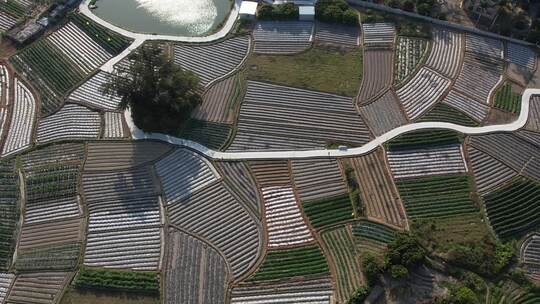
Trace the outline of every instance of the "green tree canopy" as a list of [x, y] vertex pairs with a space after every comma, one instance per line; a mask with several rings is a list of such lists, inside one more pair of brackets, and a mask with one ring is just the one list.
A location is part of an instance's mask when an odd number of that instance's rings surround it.
[[109, 82], [104, 85], [103, 90], [105, 94], [118, 94], [121, 98], [120, 108], [124, 110], [129, 108], [133, 119], [136, 125], [145, 132], [159, 132], [171, 134], [177, 134], [184, 124], [188, 120], [193, 109], [201, 102], [202, 98], [198, 92], [199, 86], [199, 78], [193, 73], [183, 69], [173, 63], [171, 59], [162, 54], [162, 49], [157, 45], [152, 44], [141, 48], [128, 57], [132, 62], [129, 67], [121, 68], [111, 77]]

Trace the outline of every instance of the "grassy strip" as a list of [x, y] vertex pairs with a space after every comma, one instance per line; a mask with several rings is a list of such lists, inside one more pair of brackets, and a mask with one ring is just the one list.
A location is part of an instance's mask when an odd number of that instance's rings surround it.
[[462, 175], [449, 176], [431, 177], [400, 180], [396, 182], [399, 191], [405, 205], [408, 217], [413, 219], [446, 217], [472, 213], [478, 211], [474, 204], [470, 198], [471, 188], [469, 177]]
[[533, 230], [540, 225], [540, 184], [527, 178], [519, 177], [504, 187], [489, 194], [484, 198], [486, 207], [490, 222], [498, 236], [502, 238], [517, 238]]
[[67, 197], [76, 195], [77, 189], [77, 180], [79, 172], [79, 165], [56, 165], [58, 166], [44, 168], [37, 170], [29, 171], [26, 176], [26, 186], [27, 198], [29, 201], [38, 200], [47, 200]]
[[74, 14], [69, 17], [75, 24], [89, 35], [93, 40], [104, 48], [109, 52], [114, 55], [121, 53], [124, 49], [128, 47], [131, 42], [130, 39], [119, 34], [111, 31], [101, 26], [82, 14]]
[[263, 263], [258, 270], [248, 281], [260, 281], [282, 279], [288, 279], [292, 277], [309, 276], [317, 276], [329, 274], [328, 266], [325, 258], [321, 251], [317, 245], [309, 245], [292, 249], [274, 250], [269, 250]]
[[208, 147], [212, 149], [218, 150], [226, 144], [228, 140], [231, 133], [231, 126], [227, 124], [218, 123], [210, 122], [199, 120], [191, 120], [185, 128], [180, 132], [180, 137], [188, 139], [199, 143]]
[[32, 271], [36, 270], [40, 271], [61, 270], [70, 270], [75, 269], [77, 265], [81, 247], [79, 243], [72, 243], [68, 244], [65, 244], [27, 250], [20, 250], [18, 253], [15, 268], [19, 271]]
[[312, 225], [317, 229], [344, 221], [353, 219], [353, 211], [349, 194], [347, 192], [346, 194], [314, 201], [302, 202], [302, 206], [304, 211], [307, 215]]
[[330, 50], [314, 47], [305, 52], [293, 56], [271, 55], [255, 55], [250, 57], [247, 64], [248, 70], [248, 79], [276, 83], [295, 87], [315, 90], [353, 97], [357, 95], [362, 77], [363, 66], [361, 50], [347, 51]]
[[19, 193], [17, 180], [18, 180], [14, 170], [14, 161], [3, 162], [0, 162], [0, 270], [6, 270], [12, 257], [15, 246], [15, 231], [18, 217], [17, 204]]
[[503, 86], [498, 89], [495, 95], [494, 103], [494, 107], [506, 111], [514, 113], [519, 113], [521, 109], [521, 94], [515, 93], [512, 89], [512, 85], [506, 82]]
[[391, 140], [390, 142], [386, 143], [386, 148], [390, 150], [397, 150], [414, 148], [435, 145], [458, 143], [462, 141], [462, 135], [456, 132], [449, 130], [427, 129], [429, 130], [422, 130], [410, 132], [401, 135]]
[[74, 283], [75, 287], [82, 289], [115, 290], [127, 291], [151, 294], [159, 294], [159, 286], [158, 275], [153, 272], [141, 272], [101, 269], [82, 267]]
[[384, 244], [388, 244], [394, 241], [395, 237], [396, 230], [393, 229], [385, 225], [370, 221], [366, 220], [361, 220], [353, 224], [352, 227], [353, 237], [361, 237]]
[[460, 125], [472, 127], [478, 126], [477, 122], [465, 114], [445, 104], [438, 104], [432, 109], [418, 120], [420, 122], [443, 122], [454, 123]]

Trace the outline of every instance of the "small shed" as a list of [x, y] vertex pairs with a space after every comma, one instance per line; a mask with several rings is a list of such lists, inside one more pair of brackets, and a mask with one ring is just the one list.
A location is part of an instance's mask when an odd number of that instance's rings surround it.
[[299, 20], [304, 21], [313, 21], [315, 18], [315, 7], [313, 6], [299, 6]]
[[252, 1], [242, 1], [239, 13], [240, 19], [247, 20], [253, 20], [255, 19], [257, 10], [258, 2]]
[[9, 34], [8, 35], [9, 39], [10, 38], [18, 44], [23, 45], [31, 41], [45, 30], [45, 27], [35, 22], [31, 21], [31, 22], [26, 25], [26, 26], [19, 30], [15, 30]]

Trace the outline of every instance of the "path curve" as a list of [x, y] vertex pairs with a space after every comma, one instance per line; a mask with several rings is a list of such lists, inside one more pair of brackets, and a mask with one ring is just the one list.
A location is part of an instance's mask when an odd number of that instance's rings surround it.
[[535, 95], [540, 95], [540, 89], [526, 89], [523, 94], [522, 99], [520, 115], [514, 122], [504, 124], [476, 127], [468, 127], [451, 123], [437, 122], [431, 122], [413, 123], [399, 127], [377, 137], [363, 146], [344, 150], [329, 149], [311, 150], [276, 151], [232, 152], [222, 152], [213, 150], [195, 142], [160, 133], [146, 133], [136, 127], [132, 120], [130, 110], [125, 111], [124, 115], [133, 139], [137, 140], [148, 139], [163, 141], [174, 145], [187, 147], [199, 152], [209, 158], [216, 160], [244, 160], [267, 159], [292, 159], [315, 158], [330, 158], [360, 156], [368, 153], [376, 149], [381, 145], [394, 138], [405, 133], [425, 129], [444, 129], [453, 130], [464, 134], [473, 135], [483, 134], [497, 132], [505, 132], [515, 131], [521, 128], [527, 123], [529, 112], [531, 97]]
[[95, 15], [89, 7], [89, 5], [92, 0], [84, 0], [79, 6], [79, 10], [81, 13], [95, 22], [109, 29], [134, 40], [132, 44], [122, 52], [105, 63], [100, 69], [107, 72], [112, 72], [115, 64], [117, 63], [127, 56], [135, 49], [148, 40], [162, 40], [193, 43], [201, 43], [212, 42], [223, 38], [227, 36], [234, 26], [239, 14], [239, 11], [242, 0], [234, 0], [234, 4], [231, 10], [227, 20], [218, 32], [212, 34], [207, 36], [192, 37], [188, 36], [178, 36], [168, 35], [150, 34], [138, 33], [127, 30], [112, 24]]

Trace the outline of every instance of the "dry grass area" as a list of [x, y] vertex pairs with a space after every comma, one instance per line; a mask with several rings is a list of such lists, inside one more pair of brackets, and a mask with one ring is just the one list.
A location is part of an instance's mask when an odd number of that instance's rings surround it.
[[160, 304], [160, 299], [157, 297], [133, 294], [134, 293], [116, 292], [94, 291], [87, 290], [70, 289], [63, 297], [60, 304]]
[[340, 95], [353, 97], [357, 95], [362, 77], [362, 53], [360, 49], [349, 51], [314, 47], [307, 51], [293, 56], [281, 55], [254, 55], [249, 58], [247, 63], [248, 75], [248, 79], [269, 82], [302, 88], [338, 94]]

